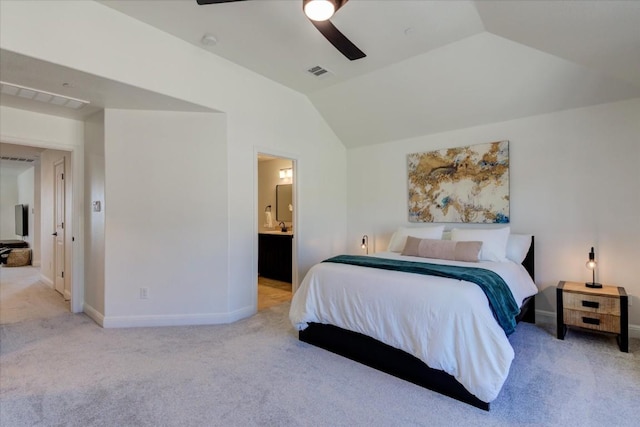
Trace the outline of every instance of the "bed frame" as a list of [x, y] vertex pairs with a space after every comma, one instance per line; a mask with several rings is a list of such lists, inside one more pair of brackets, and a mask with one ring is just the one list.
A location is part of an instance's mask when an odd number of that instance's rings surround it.
[[[332, 325], [315, 323], [309, 323], [308, 327], [299, 333], [300, 340], [330, 351], [392, 375], [488, 411], [490, 407], [489, 403], [482, 401], [468, 391], [452, 376], [443, 371], [431, 368], [419, 359], [401, 350], [397, 349], [365, 335], [340, 328]], [[535, 323], [535, 296], [531, 296], [524, 301], [519, 315], [515, 319], [519, 322]], [[522, 264], [535, 281], [534, 268], [534, 240], [532, 236], [532, 242], [528, 253]]]

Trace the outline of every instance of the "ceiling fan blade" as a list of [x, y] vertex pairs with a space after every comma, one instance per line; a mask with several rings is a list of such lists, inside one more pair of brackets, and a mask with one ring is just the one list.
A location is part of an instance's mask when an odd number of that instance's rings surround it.
[[310, 20], [311, 22], [330, 43], [347, 58], [352, 61], [366, 57], [366, 54], [363, 52], [356, 46], [345, 36], [329, 21], [316, 21]]
[[197, 0], [197, 3], [200, 5], [217, 4], [231, 2], [244, 1], [246, 0]]

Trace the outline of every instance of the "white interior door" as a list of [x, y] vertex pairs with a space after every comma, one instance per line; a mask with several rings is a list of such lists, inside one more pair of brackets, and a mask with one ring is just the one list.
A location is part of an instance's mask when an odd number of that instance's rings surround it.
[[64, 180], [65, 168], [64, 157], [54, 163], [54, 234], [54, 289], [65, 296], [65, 280], [64, 276], [65, 258], [65, 187]]

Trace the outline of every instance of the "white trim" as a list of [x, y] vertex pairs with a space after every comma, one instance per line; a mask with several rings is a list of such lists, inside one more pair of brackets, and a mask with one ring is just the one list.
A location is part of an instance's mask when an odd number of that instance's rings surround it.
[[[198, 314], [160, 315], [110, 316], [101, 317], [97, 312], [91, 314], [87, 312], [88, 315], [104, 328], [154, 327], [173, 326], [202, 325], [210, 325], [231, 323], [250, 316], [256, 312], [253, 306], [248, 306], [230, 313], [210, 314], [206, 313]], [[100, 321], [96, 320], [95, 316], [101, 319]]]
[[52, 280], [51, 280], [47, 277], [41, 274], [40, 275], [40, 281], [41, 281], [47, 285], [52, 288], [54, 287], [54, 284]]
[[[545, 311], [541, 310], [536, 310], [536, 323], [547, 323], [555, 325], [558, 323], [556, 323], [557, 317], [556, 312]], [[629, 324], [628, 327], [629, 334], [629, 338], [640, 338], [640, 325], [635, 325]]]
[[90, 305], [84, 302], [83, 306], [83, 310], [85, 314], [93, 320], [100, 326], [104, 327], [104, 316]]
[[247, 306], [231, 312], [223, 314], [225, 315], [227, 320], [223, 323], [231, 323], [251, 316], [256, 313], [255, 307], [251, 306]]

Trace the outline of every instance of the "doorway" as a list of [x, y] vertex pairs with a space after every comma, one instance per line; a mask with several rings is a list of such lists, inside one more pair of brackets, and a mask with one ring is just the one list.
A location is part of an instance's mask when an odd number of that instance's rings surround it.
[[298, 230], [296, 221], [295, 160], [291, 158], [271, 154], [257, 153], [257, 189], [256, 218], [258, 250], [257, 287], [257, 307], [258, 311], [290, 301], [294, 287], [294, 283], [297, 278], [296, 270], [296, 241], [295, 237]]
[[[36, 271], [39, 275], [39, 281], [58, 293], [68, 310], [76, 312], [82, 311], [82, 299], [78, 297], [78, 289], [74, 288], [73, 268], [75, 264], [74, 260], [72, 227], [74, 216], [72, 193], [73, 183], [72, 152], [32, 145], [23, 145], [23, 141], [8, 141], [4, 137], [0, 147], [3, 157], [8, 153], [12, 158], [32, 156], [33, 158], [32, 202], [21, 202], [28, 204], [29, 224], [29, 245], [32, 253], [30, 271]], [[2, 169], [11, 168], [11, 164], [1, 163]]]

